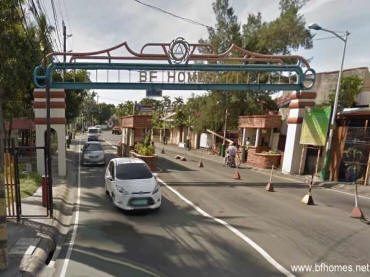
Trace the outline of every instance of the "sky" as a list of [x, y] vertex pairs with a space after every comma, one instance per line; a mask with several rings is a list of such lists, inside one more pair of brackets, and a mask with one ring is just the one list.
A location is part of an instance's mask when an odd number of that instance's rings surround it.
[[[133, 50], [139, 51], [143, 45], [149, 42], [170, 42], [177, 37], [182, 36], [189, 42], [196, 42], [201, 38], [207, 39], [208, 35], [206, 27], [190, 23], [149, 8], [140, 4], [133, 0], [54, 0], [59, 24], [63, 18], [67, 26], [67, 33], [72, 35], [67, 41], [67, 49], [76, 52], [87, 52], [105, 49], [126, 41]], [[359, 67], [370, 67], [370, 19], [369, 15], [370, 5], [370, 0], [311, 0], [300, 10], [307, 24], [316, 23], [325, 28], [339, 32], [349, 31], [350, 35], [348, 41], [344, 67], [348, 68]], [[319, 72], [339, 70], [344, 43], [337, 38], [323, 39], [332, 35], [321, 31], [312, 31], [315, 35], [314, 48], [307, 50], [301, 49], [291, 54], [298, 54], [310, 60], [310, 66]], [[173, 13], [202, 23], [209, 26], [214, 26], [216, 21], [212, 8], [212, 0], [141, 0], [141, 2], [157, 6]], [[248, 14], [261, 12], [263, 20], [268, 21], [274, 20], [279, 14], [278, 4], [280, 0], [228, 0], [242, 26], [246, 21]], [[126, 90], [126, 91], [108, 90], [104, 91], [98, 91], [99, 101], [116, 104], [129, 100], [138, 101], [145, 96], [145, 91]], [[186, 99], [194, 93], [200, 94], [205, 92], [179, 91], [163, 91], [163, 95], [168, 95], [172, 97], [181, 96]], [[43, 0], [50, 22], [54, 23], [54, 17], [50, 5], [51, 1]]]

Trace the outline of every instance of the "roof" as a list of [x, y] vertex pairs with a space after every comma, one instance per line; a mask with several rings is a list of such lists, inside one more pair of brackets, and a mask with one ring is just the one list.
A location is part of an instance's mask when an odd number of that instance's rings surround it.
[[[19, 129], [34, 129], [34, 123], [32, 119], [26, 118], [13, 118], [12, 121], [12, 130]], [[10, 122], [8, 121], [6, 121], [5, 124], [5, 129], [8, 130]]]
[[126, 157], [120, 157], [122, 158], [117, 158], [111, 159], [118, 164], [135, 163], [145, 163], [144, 161], [138, 158]]
[[355, 117], [359, 116], [361, 117], [363, 116], [370, 117], [370, 108], [368, 107], [364, 107], [366, 108], [348, 108], [342, 109], [344, 110], [336, 115], [341, 118], [346, 117]]

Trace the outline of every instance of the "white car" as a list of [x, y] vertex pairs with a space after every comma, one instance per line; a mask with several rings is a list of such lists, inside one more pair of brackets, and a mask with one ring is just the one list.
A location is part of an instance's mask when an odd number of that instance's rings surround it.
[[89, 127], [88, 130], [88, 141], [99, 141], [101, 131], [99, 131], [101, 130], [95, 127]]
[[161, 204], [161, 188], [156, 179], [151, 172], [149, 168], [143, 160], [136, 158], [114, 158], [109, 163], [106, 169], [105, 176], [105, 190], [108, 196], [110, 196], [114, 204], [118, 207], [124, 210], [149, 209], [156, 210], [160, 208]]
[[105, 165], [105, 157], [103, 148], [100, 142], [94, 141], [89, 141], [84, 144], [82, 151], [81, 164], [81, 165], [96, 164], [101, 165]]

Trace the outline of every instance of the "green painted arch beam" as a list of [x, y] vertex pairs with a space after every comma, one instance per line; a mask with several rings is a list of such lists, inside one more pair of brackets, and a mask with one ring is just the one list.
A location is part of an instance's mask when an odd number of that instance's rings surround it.
[[[316, 74], [314, 70], [310, 68], [303, 72], [302, 68], [298, 65], [251, 64], [168, 64], [146, 63], [83, 63], [51, 63], [48, 67], [45, 75], [43, 67], [39, 66], [34, 69], [33, 78], [36, 87], [41, 88], [46, 86], [39, 81], [49, 81], [50, 88], [79, 89], [123, 89], [146, 90], [216, 90], [229, 91], [268, 90], [272, 91], [287, 90], [307, 90], [312, 88], [316, 79]], [[191, 83], [142, 82], [57, 82], [52, 79], [53, 72], [57, 70], [79, 70], [77, 69], [90, 70], [116, 70], [139, 71], [157, 71], [196, 72], [218, 72], [222, 73], [229, 72], [242, 72], [255, 73], [262, 72], [266, 73], [283, 72], [293, 73], [297, 76], [297, 80], [292, 84], [281, 83]]]

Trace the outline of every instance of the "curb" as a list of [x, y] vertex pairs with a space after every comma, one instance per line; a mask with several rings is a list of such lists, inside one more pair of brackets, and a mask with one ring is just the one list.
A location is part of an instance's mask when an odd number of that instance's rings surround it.
[[50, 236], [43, 234], [39, 243], [32, 255], [24, 255], [22, 259], [21, 263], [19, 267], [20, 272], [20, 276], [28, 277], [29, 276], [37, 276], [38, 273], [41, 272], [46, 265], [45, 263], [48, 258], [50, 254], [55, 248], [56, 244], [57, 232], [58, 231], [54, 230]]
[[[49, 232], [41, 233], [37, 233], [40, 240], [32, 255], [23, 255], [19, 268], [20, 276], [25, 277], [37, 276], [48, 266], [46, 262], [50, 257], [51, 253], [53, 253], [57, 246], [60, 241], [60, 225], [62, 224], [60, 219], [63, 217], [63, 213], [61, 211], [65, 209], [66, 204], [61, 200], [54, 208], [55, 216], [53, 217]], [[54, 194], [53, 197], [55, 198], [60, 197], [63, 199], [67, 199], [70, 192], [69, 184], [65, 178], [66, 182], [62, 184], [61, 183], [60, 194]]]

